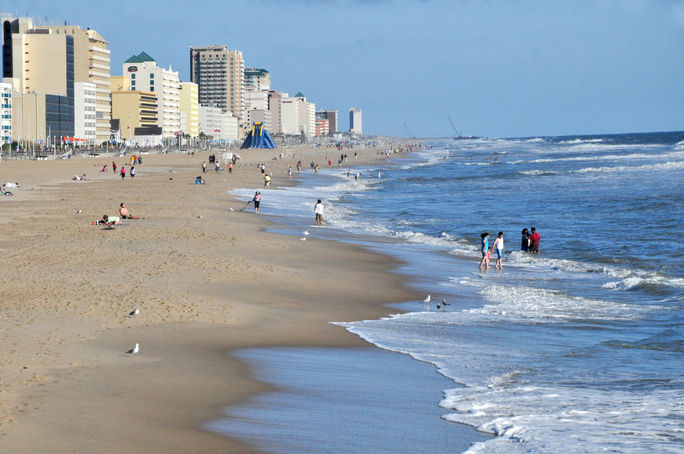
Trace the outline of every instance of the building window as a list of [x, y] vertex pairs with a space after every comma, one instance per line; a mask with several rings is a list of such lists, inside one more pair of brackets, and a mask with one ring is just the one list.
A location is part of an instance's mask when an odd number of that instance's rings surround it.
[[136, 75], [135, 73], [131, 73], [131, 79], [135, 79]]

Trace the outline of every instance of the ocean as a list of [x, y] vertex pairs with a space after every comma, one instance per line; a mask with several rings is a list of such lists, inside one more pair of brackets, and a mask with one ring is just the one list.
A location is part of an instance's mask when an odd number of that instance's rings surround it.
[[[684, 248], [681, 240], [684, 208], [684, 132], [588, 136], [426, 141], [426, 148], [405, 158], [391, 157], [387, 165], [354, 169], [350, 178], [344, 168], [325, 168], [318, 176], [305, 169], [299, 186], [263, 191], [262, 211], [295, 235], [306, 228], [315, 236], [358, 244], [400, 258], [405, 264], [398, 271], [416, 288], [432, 295], [429, 306], [421, 301], [397, 302], [395, 307], [405, 311], [382, 319], [342, 323], [347, 330], [375, 345], [432, 364], [449, 381], [440, 391], [444, 420], [493, 434], [467, 447], [467, 453], [583, 453], [587, 452], [662, 453], [684, 452]], [[500, 230], [505, 236], [503, 271], [478, 272], [480, 233], [489, 231], [492, 242]], [[521, 251], [521, 229], [533, 227], [542, 235], [538, 256]], [[324, 199], [326, 226], [313, 229], [313, 206], [317, 198]], [[243, 188], [233, 192], [248, 199], [255, 188]], [[352, 177], [355, 171], [362, 172], [358, 181]], [[305, 452], [291, 446], [288, 452]]]

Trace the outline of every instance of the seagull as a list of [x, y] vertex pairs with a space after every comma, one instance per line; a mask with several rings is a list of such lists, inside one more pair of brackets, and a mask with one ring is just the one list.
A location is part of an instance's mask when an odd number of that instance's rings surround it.
[[427, 305], [428, 304], [431, 302], [431, 296], [432, 295], [428, 294], [424, 301]]
[[196, 217], [199, 219], [202, 219], [203, 217], [204, 216], [200, 215]]
[[76, 211], [76, 214], [81, 214], [82, 213], [82, 209], [81, 211], [80, 209]]
[[232, 212], [235, 211], [234, 208], [231, 207], [231, 208], [228, 209]]
[[305, 237], [300, 238], [301, 241], [306, 241], [307, 238]]
[[303, 235], [307, 236], [311, 234], [310, 233], [308, 230], [305, 230], [303, 233], [302, 231]]
[[128, 354], [137, 354], [139, 351], [139, 345], [137, 342], [134, 347], [126, 352]]
[[139, 308], [137, 307], [132, 311], [128, 314], [128, 315], [132, 317], [138, 315], [139, 313]]
[[444, 299], [441, 300], [442, 305], [447, 306], [450, 304]]

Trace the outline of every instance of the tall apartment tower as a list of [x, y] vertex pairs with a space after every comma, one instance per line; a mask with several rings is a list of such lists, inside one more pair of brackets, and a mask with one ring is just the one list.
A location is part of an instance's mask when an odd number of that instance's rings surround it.
[[349, 129], [350, 133], [354, 134], [363, 135], [362, 124], [362, 110], [355, 107], [351, 107], [349, 111]]
[[[49, 29], [30, 27], [30, 20], [26, 18], [13, 19], [2, 19], [3, 39], [3, 73], [7, 80], [11, 80], [15, 92], [12, 117], [14, 134], [17, 139], [36, 143], [43, 141], [53, 144], [74, 136], [74, 81], [76, 60], [74, 50], [74, 37], [67, 34], [57, 34]], [[85, 61], [79, 60], [78, 64], [83, 65]]]
[[231, 111], [234, 117], [242, 118], [244, 111], [244, 82], [245, 72], [242, 52], [235, 50], [228, 50], [226, 46], [215, 45], [207, 46], [190, 47], [190, 65], [191, 81], [198, 85], [200, 105], [217, 107], [225, 111]]
[[90, 83], [95, 85], [95, 103], [96, 143], [100, 144], [109, 140], [110, 134], [111, 106], [110, 75], [110, 52], [107, 48], [108, 42], [94, 30], [88, 28], [84, 30], [80, 26], [67, 25], [51, 26], [37, 26], [37, 30], [46, 29], [57, 35], [66, 34], [73, 36], [74, 42], [74, 82], [79, 83]]
[[157, 66], [157, 62], [145, 52], [132, 56], [123, 63], [123, 73], [130, 78], [130, 87], [132, 91], [139, 90], [157, 94], [159, 106], [159, 125], [162, 129], [162, 136], [167, 137], [172, 137], [181, 130], [180, 95], [181, 90], [178, 72], [174, 71], [170, 66], [168, 70]]

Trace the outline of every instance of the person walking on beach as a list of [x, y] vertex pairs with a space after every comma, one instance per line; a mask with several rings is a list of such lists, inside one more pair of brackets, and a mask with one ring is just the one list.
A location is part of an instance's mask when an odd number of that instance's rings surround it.
[[527, 228], [523, 228], [522, 232], [521, 245], [521, 251], [525, 251], [526, 253], [529, 249], [530, 237], [530, 235]]
[[270, 188], [271, 179], [270, 175], [266, 174], [264, 177], [264, 188]]
[[530, 253], [534, 253], [535, 254], [539, 253], [540, 235], [541, 234], [537, 233], [535, 227], [531, 227], [531, 232], [529, 249]]
[[261, 196], [259, 191], [257, 191], [254, 196], [252, 200], [254, 204], [255, 209], [255, 213], [258, 214], [259, 212], [260, 203], [261, 199]]
[[503, 232], [499, 232], [497, 237], [494, 242], [493, 247], [497, 254], [497, 260], [495, 266], [495, 270], [503, 270], [502, 261], [504, 249], [504, 237]]
[[116, 172], [117, 170], [117, 166], [115, 162], [113, 160], [112, 164], [112, 168], [113, 172]]
[[207, 168], [207, 164], [206, 161], [203, 161], [202, 164], [202, 172], [205, 173], [206, 173]]
[[233, 166], [233, 165], [232, 161], [228, 163], [228, 168], [229, 174], [232, 174]]
[[124, 166], [122, 166], [120, 171], [121, 179], [124, 180], [126, 175], [126, 171]]
[[135, 166], [132, 166], [129, 173], [131, 179], [133, 179], [135, 177], [136, 171]]
[[481, 234], [481, 251], [482, 257], [479, 266], [479, 270], [482, 271], [485, 265], [485, 270], [489, 270], [489, 233], [485, 232]]
[[318, 199], [317, 203], [315, 204], [314, 209], [316, 225], [318, 226], [322, 226], [323, 224], [324, 205], [322, 203], [321, 199]]

